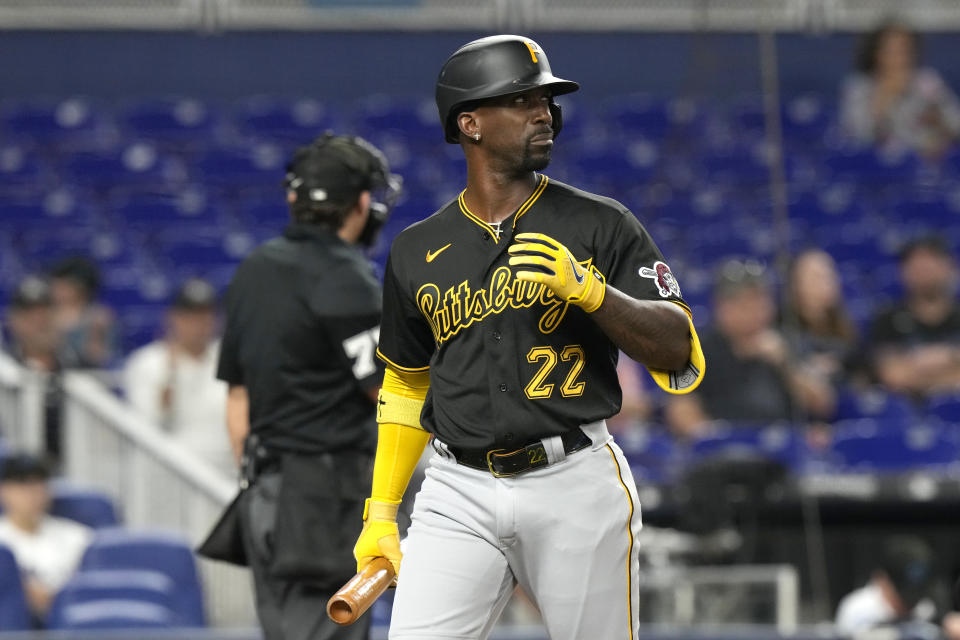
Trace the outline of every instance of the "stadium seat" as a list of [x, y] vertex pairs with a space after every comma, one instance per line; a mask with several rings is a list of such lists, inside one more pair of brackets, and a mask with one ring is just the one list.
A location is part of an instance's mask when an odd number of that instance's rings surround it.
[[120, 185], [130, 187], [164, 185], [171, 186], [184, 181], [183, 168], [173, 158], [167, 157], [153, 144], [142, 142], [134, 142], [115, 151], [101, 152], [81, 152], [70, 156], [64, 161], [63, 168], [65, 172], [75, 184], [98, 190], [110, 189]]
[[804, 444], [797, 427], [789, 424], [755, 425], [718, 423], [708, 435], [697, 439], [691, 443], [690, 452], [694, 458], [702, 458], [720, 453], [742, 452], [759, 455], [781, 463], [790, 467], [795, 467], [802, 461]]
[[257, 143], [240, 149], [228, 148], [220, 148], [208, 151], [202, 154], [191, 169], [191, 176], [196, 182], [224, 188], [263, 188], [268, 187], [281, 188], [287, 154], [280, 146], [270, 143]]
[[98, 491], [76, 487], [60, 482], [55, 482], [52, 487], [52, 502], [50, 510], [52, 515], [71, 519], [92, 528], [97, 529], [116, 526], [118, 522], [116, 511], [112, 500], [106, 495]]
[[867, 184], [888, 186], [893, 184], [910, 182], [915, 176], [918, 166], [917, 157], [907, 154], [900, 155], [878, 154], [871, 150], [845, 149], [825, 155], [824, 164], [830, 171], [834, 179], [858, 181]]
[[956, 462], [960, 450], [955, 433], [937, 423], [915, 423], [900, 430], [883, 428], [878, 420], [866, 418], [837, 423], [834, 428], [834, 438], [832, 449], [847, 470], [858, 471], [889, 472], [946, 465]]
[[56, 102], [27, 102], [14, 105], [2, 114], [2, 125], [6, 130], [31, 139], [43, 144], [76, 140], [89, 136], [94, 136], [100, 120], [93, 104], [85, 99], [73, 97]]
[[[202, 591], [194, 557], [190, 546], [178, 536], [157, 532], [133, 532], [116, 528], [99, 530], [85, 553], [80, 567], [83, 571], [95, 569], [137, 569], [160, 572], [168, 576], [174, 584], [174, 597], [172, 610], [178, 621], [187, 626], [204, 626], [205, 618]], [[171, 617], [167, 616], [161, 621], [166, 625], [171, 624]]]
[[173, 614], [165, 607], [151, 603], [136, 600], [112, 599], [104, 600], [94, 600], [65, 607], [56, 621], [57, 629], [65, 631], [96, 630], [167, 629], [178, 627]]
[[210, 226], [217, 224], [221, 217], [218, 210], [209, 202], [205, 193], [199, 189], [180, 189], [175, 192], [161, 193], [140, 192], [110, 202], [110, 209], [116, 219], [120, 220], [125, 227], [129, 227], [154, 231], [174, 227], [199, 226], [203, 225]]
[[960, 394], [949, 394], [937, 395], [931, 398], [927, 405], [927, 410], [929, 414], [951, 425], [960, 426]]
[[862, 391], [845, 388], [840, 388], [837, 394], [837, 402], [833, 420], [837, 422], [869, 418], [877, 421], [878, 425], [895, 429], [900, 429], [909, 424], [917, 418], [917, 414], [908, 400], [898, 395], [886, 392], [878, 388]]
[[215, 122], [212, 112], [208, 105], [196, 99], [188, 98], [170, 98], [164, 99], [148, 100], [127, 106], [120, 119], [133, 135], [148, 138], [160, 144], [173, 143], [181, 147], [185, 144], [193, 146], [204, 142], [211, 135]]
[[6, 189], [16, 185], [42, 185], [50, 180], [50, 170], [39, 157], [24, 146], [13, 144], [5, 144], [0, 147], [0, 181]]
[[[93, 570], [77, 572], [64, 586], [55, 598], [46, 622], [49, 629], [68, 629], [79, 618], [83, 618], [83, 605], [99, 601], [120, 601], [146, 603], [167, 609], [175, 622], [173, 611], [175, 586], [168, 576], [160, 572], [137, 570]], [[81, 612], [78, 616], [78, 606]]]
[[327, 130], [338, 130], [336, 119], [329, 106], [317, 100], [308, 98], [285, 100], [262, 96], [248, 99], [237, 110], [234, 117], [242, 132], [249, 136], [296, 144], [304, 144], [321, 135]]
[[432, 100], [415, 99], [411, 100], [399, 99], [386, 96], [374, 96], [362, 102], [358, 123], [362, 135], [371, 139], [385, 132], [393, 132], [400, 135], [412, 144], [438, 144], [442, 142], [441, 133], [438, 128], [436, 105]]
[[19, 569], [11, 551], [4, 546], [0, 545], [0, 631], [16, 631], [27, 630], [31, 628], [30, 615], [26, 601]]

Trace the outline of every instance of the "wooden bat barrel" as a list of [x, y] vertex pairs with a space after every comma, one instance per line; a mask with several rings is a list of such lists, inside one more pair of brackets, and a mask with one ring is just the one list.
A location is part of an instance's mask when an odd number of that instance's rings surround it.
[[385, 558], [376, 558], [363, 571], [357, 574], [329, 599], [327, 606], [327, 613], [330, 619], [340, 625], [349, 625], [355, 622], [391, 584], [395, 576], [393, 565]]

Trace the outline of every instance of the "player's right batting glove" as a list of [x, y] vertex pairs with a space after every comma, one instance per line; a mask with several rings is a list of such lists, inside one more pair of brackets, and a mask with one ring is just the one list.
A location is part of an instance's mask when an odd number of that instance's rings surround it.
[[354, 555], [357, 561], [357, 572], [361, 572], [370, 562], [379, 557], [384, 557], [392, 563], [395, 571], [398, 575], [402, 556], [400, 549], [398, 528], [396, 520], [399, 503], [386, 502], [368, 499], [365, 506], [364, 517], [364, 526], [354, 548]]
[[601, 273], [592, 265], [579, 263], [566, 246], [547, 235], [538, 233], [520, 233], [515, 236], [516, 242], [508, 248], [510, 256], [509, 265], [526, 269], [515, 272], [519, 280], [544, 284], [559, 298], [581, 307], [588, 312], [592, 312], [599, 308], [603, 301], [605, 293], [605, 281]]

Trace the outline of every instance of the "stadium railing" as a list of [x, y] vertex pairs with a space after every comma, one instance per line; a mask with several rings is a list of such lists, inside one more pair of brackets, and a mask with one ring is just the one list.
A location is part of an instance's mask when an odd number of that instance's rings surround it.
[[[62, 437], [62, 473], [72, 482], [97, 488], [110, 496], [118, 507], [123, 525], [135, 530], [168, 530], [184, 536], [194, 547], [203, 539], [237, 491], [237, 483], [147, 421], [113, 394], [92, 373], [68, 372], [63, 376]], [[46, 383], [44, 376], [25, 370], [8, 356], [0, 352], [0, 416], [7, 449], [42, 452], [44, 439], [43, 397]], [[255, 623], [252, 592], [246, 571], [227, 564], [200, 559], [199, 564], [209, 623], [217, 627], [248, 627]]]
[[869, 28], [888, 15], [898, 15], [920, 30], [947, 30], [960, 28], [960, 16], [954, 0], [929, 0], [913, 3], [891, 0], [733, 0], [711, 3], [700, 0], [592, 0], [588, 3], [576, 0], [336, 0], [93, 0], [79, 4], [73, 0], [53, 0], [28, 4], [20, 0], [0, 0], [0, 21], [7, 29], [148, 29], [216, 31], [237, 29], [342, 30], [521, 30], [626, 31], [703, 30], [726, 31], [787, 30], [859, 30]]

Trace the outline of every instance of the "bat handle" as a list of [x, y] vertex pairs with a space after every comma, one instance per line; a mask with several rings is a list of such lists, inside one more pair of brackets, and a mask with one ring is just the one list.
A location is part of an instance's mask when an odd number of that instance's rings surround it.
[[393, 565], [385, 558], [376, 558], [359, 573], [358, 573], [330, 598], [327, 604], [327, 613], [331, 620], [340, 625], [348, 625], [354, 623], [376, 600], [391, 584], [395, 576]]

